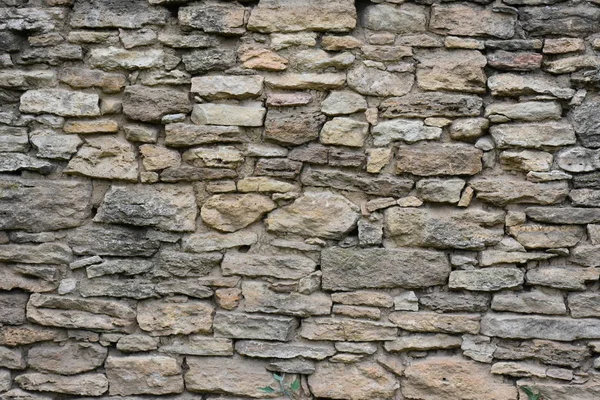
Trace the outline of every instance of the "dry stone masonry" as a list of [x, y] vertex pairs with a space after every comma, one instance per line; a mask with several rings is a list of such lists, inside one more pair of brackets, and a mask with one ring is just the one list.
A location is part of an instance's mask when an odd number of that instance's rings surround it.
[[257, 398], [368, 400], [524, 400], [527, 386], [547, 400], [598, 400], [600, 396], [600, 2], [591, 0], [0, 0], [0, 400], [152, 400], [237, 400]]

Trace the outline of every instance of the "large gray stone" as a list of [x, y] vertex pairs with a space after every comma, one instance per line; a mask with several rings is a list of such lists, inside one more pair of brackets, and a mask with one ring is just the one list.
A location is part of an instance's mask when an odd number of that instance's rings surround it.
[[554, 35], [578, 36], [580, 35], [584, 36], [598, 31], [598, 24], [600, 20], [600, 12], [597, 8], [590, 4], [582, 4], [574, 5], [569, 4], [560, 6], [546, 7], [524, 7], [520, 13], [520, 18], [523, 24], [523, 29], [533, 36]]
[[481, 317], [477, 314], [441, 314], [434, 312], [394, 312], [389, 315], [389, 320], [401, 329], [413, 332], [431, 332], [454, 333], [465, 333], [478, 334], [480, 327], [479, 321]]
[[15, 378], [15, 382], [23, 389], [35, 391], [49, 392], [82, 396], [99, 396], [108, 391], [109, 382], [104, 374], [98, 373], [90, 373], [67, 377], [59, 375], [30, 372], [20, 375]]
[[20, 103], [20, 111], [26, 113], [40, 114], [47, 113], [63, 116], [79, 117], [90, 116], [100, 116], [99, 95], [72, 91], [61, 89], [37, 89], [27, 91], [21, 96]]
[[470, 181], [469, 185], [474, 189], [479, 200], [499, 206], [503, 206], [510, 203], [540, 204], [544, 205], [561, 203], [566, 197], [569, 192], [569, 186], [567, 182], [558, 182], [536, 183], [522, 180], [508, 179], [503, 177], [495, 178], [481, 177]]
[[269, 290], [269, 283], [256, 281], [244, 281], [242, 285], [242, 292], [246, 312], [262, 312], [303, 317], [307, 317], [313, 315], [329, 315], [331, 311], [332, 303], [330, 296], [324, 293], [315, 293], [307, 295], [294, 292], [292, 293], [279, 293]]
[[47, 161], [38, 159], [29, 155], [15, 152], [10, 152], [6, 153], [0, 153], [0, 172], [13, 172], [28, 171], [37, 172], [44, 175], [50, 174], [55, 168], [53, 164]]
[[500, 227], [504, 221], [504, 213], [498, 211], [490, 212], [474, 209], [460, 211], [443, 208], [435, 209], [423, 209], [394, 207], [385, 210], [386, 234], [390, 242], [398, 246], [413, 246], [443, 248], [472, 249], [482, 249], [496, 244], [502, 240], [504, 230]]
[[489, 313], [482, 318], [481, 323], [481, 333], [488, 336], [494, 336], [503, 338], [518, 339], [545, 339], [561, 341], [572, 341], [582, 339], [596, 339], [600, 338], [600, 320], [596, 319], [575, 319], [563, 317], [533, 316], [528, 316], [506, 313], [507, 314]]
[[294, 317], [280, 316], [271, 316], [256, 314], [249, 314], [237, 312], [226, 312], [218, 311], [215, 315], [213, 327], [215, 337], [219, 337], [239, 339], [255, 339], [264, 340], [287, 341], [291, 340], [295, 333], [297, 322]]
[[0, 298], [0, 324], [5, 325], [20, 325], [26, 323], [25, 310], [26, 304], [28, 300], [28, 295], [23, 293], [4, 293]]
[[202, 4], [179, 8], [178, 17], [179, 24], [186, 27], [200, 29], [205, 32], [211, 33], [231, 35], [244, 34], [245, 30], [244, 26], [245, 22], [246, 8], [239, 4], [223, 3], [204, 3]]
[[128, 70], [148, 69], [162, 66], [164, 63], [165, 53], [161, 50], [157, 49], [137, 50], [126, 50], [115, 47], [110, 47], [106, 48], [97, 48], [91, 49], [90, 54], [89, 63], [91, 67], [110, 71], [123, 69]]
[[209, 71], [220, 71], [225, 70], [234, 66], [236, 62], [236, 53], [234, 48], [224, 47], [219, 47], [217, 48], [199, 49], [186, 52], [182, 55], [182, 60], [185, 66], [186, 71], [190, 73], [205, 73]]
[[432, 140], [439, 139], [442, 132], [442, 128], [425, 126], [423, 122], [419, 120], [399, 119], [394, 119], [387, 121], [383, 121], [379, 123], [371, 130], [374, 137], [374, 146], [385, 146], [393, 142], [401, 140], [405, 142], [411, 143], [423, 140]]
[[575, 134], [571, 125], [567, 122], [554, 121], [550, 122], [513, 124], [504, 124], [492, 126], [490, 132], [498, 148], [518, 147], [531, 148], [554, 147], [569, 145], [576, 142]]
[[178, 303], [159, 300], [149, 300], [138, 303], [137, 312], [137, 320], [141, 329], [148, 332], [152, 336], [163, 336], [180, 334], [185, 335], [192, 333], [207, 333], [211, 331], [213, 319], [214, 308], [210, 303], [192, 300], [182, 303]]
[[477, 96], [440, 93], [415, 93], [400, 97], [393, 97], [382, 101], [379, 107], [381, 114], [384, 118], [411, 117], [421, 118], [434, 117], [456, 117], [479, 116], [483, 103], [482, 99]]
[[533, 285], [545, 286], [559, 289], [581, 291], [586, 290], [586, 282], [600, 279], [600, 270], [593, 268], [567, 267], [538, 267], [528, 271], [526, 275], [526, 280], [528, 284]]
[[508, 39], [513, 36], [515, 31], [516, 15], [509, 12], [502, 12], [468, 4], [436, 4], [432, 6], [430, 26], [431, 29], [442, 34], [462, 36], [490, 36], [504, 39]]
[[150, 88], [139, 85], [135, 85], [126, 87], [124, 92], [123, 105], [123, 113], [130, 119], [148, 122], [159, 122], [164, 115], [181, 113], [188, 114], [192, 109], [187, 93], [179, 90], [155, 88]]
[[98, 344], [71, 341], [60, 345], [54, 344], [44, 344], [33, 347], [28, 350], [28, 366], [38, 371], [58, 374], [63, 375], [73, 375], [93, 370], [103, 365], [107, 355], [107, 349]]
[[383, 71], [373, 67], [368, 67], [361, 63], [348, 71], [348, 86], [355, 91], [363, 95], [374, 96], [402, 96], [410, 92], [414, 82], [414, 75], [407, 73], [398, 73]]
[[84, 255], [101, 255], [124, 256], [151, 256], [157, 251], [160, 245], [159, 241], [148, 236], [148, 231], [145, 229], [139, 229], [122, 226], [98, 224], [89, 224], [72, 231], [68, 237], [68, 243], [72, 247], [75, 254]]
[[70, 21], [70, 26], [78, 28], [126, 28], [130, 29], [139, 28], [146, 24], [159, 25], [164, 25], [169, 15], [168, 11], [165, 8], [152, 6], [145, 0], [133, 0], [125, 2], [118, 0], [78, 0], [75, 4]]
[[509, 228], [509, 232], [520, 243], [527, 248], [548, 248], [571, 247], [576, 245], [583, 237], [584, 231], [582, 227], [569, 225], [543, 225], [529, 224], [516, 226]]
[[224, 276], [235, 275], [258, 277], [262, 276], [283, 279], [300, 279], [312, 273], [316, 268], [316, 263], [311, 259], [302, 255], [284, 254], [278, 255], [274, 255], [242, 253], [234, 251], [228, 251], [224, 258], [221, 267]]
[[86, 267], [86, 274], [89, 279], [107, 275], [121, 274], [130, 276], [145, 273], [153, 269], [154, 263], [145, 259], [135, 258], [119, 258], [115, 259], [104, 259], [101, 263], [92, 265]]
[[365, 288], [391, 288], [395, 287], [414, 288], [426, 287], [445, 284], [450, 273], [450, 266], [447, 259], [443, 253], [428, 250], [406, 249], [360, 249], [329, 248], [322, 251], [321, 267], [323, 272], [322, 285], [325, 290], [349, 290]]
[[256, 243], [258, 241], [258, 237], [256, 233], [248, 231], [239, 231], [237, 232], [224, 234], [211, 232], [207, 233], [197, 233], [183, 238], [182, 245], [184, 251], [198, 253], [205, 252], [209, 252], [231, 248], [242, 246], [249, 246]]
[[28, 132], [27, 128], [4, 126], [0, 126], [0, 152], [27, 152], [29, 148]]
[[600, 148], [600, 135], [598, 135], [598, 131], [600, 128], [600, 103], [597, 98], [590, 98], [592, 99], [587, 99], [579, 106], [573, 109], [572, 114], [572, 120], [574, 129], [582, 145], [591, 148]]
[[243, 134], [242, 128], [234, 126], [202, 125], [197, 125], [182, 123], [173, 123], [165, 126], [165, 145], [172, 147], [188, 147], [205, 144], [216, 143], [241, 142], [245, 141]]
[[449, 279], [449, 289], [462, 289], [474, 291], [495, 291], [518, 287], [524, 283], [524, 274], [521, 270], [514, 268], [487, 268], [477, 270], [451, 271]]
[[181, 366], [177, 359], [165, 356], [147, 355], [142, 355], [138, 356], [131, 356], [121, 357], [111, 356], [107, 358], [105, 366], [106, 372], [110, 385], [110, 395], [119, 395], [144, 394], [159, 395], [171, 393], [181, 393], [184, 389], [184, 385]]
[[511, 122], [515, 121], [535, 122], [549, 119], [556, 120], [561, 118], [562, 110], [560, 104], [556, 102], [548, 102], [528, 101], [530, 102], [506, 103], [493, 103], [486, 107], [485, 112], [485, 116], [489, 118], [492, 122]]
[[158, 229], [170, 231], [194, 231], [197, 214], [197, 207], [194, 192], [191, 186], [156, 184], [154, 185], [112, 185], [99, 208], [94, 220], [100, 222], [153, 227]]
[[114, 137], [99, 136], [86, 139], [86, 144], [80, 148], [76, 155], [72, 158], [64, 172], [102, 179], [110, 179], [130, 181], [137, 181], [139, 168], [133, 146], [126, 140]]
[[430, 51], [417, 53], [414, 57], [418, 60], [417, 72], [416, 76], [418, 85], [421, 89], [432, 91], [438, 90], [442, 90], [477, 93], [486, 93], [486, 76], [483, 69], [487, 63], [486, 57], [476, 50], [435, 50], [427, 49]]
[[600, 150], [594, 150], [581, 147], [572, 147], [559, 152], [556, 158], [558, 166], [564, 170], [571, 172], [585, 172], [594, 171], [600, 169]]
[[571, 316], [574, 318], [580, 318], [591, 317], [596, 318], [600, 317], [600, 296], [596, 293], [584, 292], [586, 293], [570, 293], [568, 299], [568, 305], [571, 312]]
[[547, 292], [539, 290], [533, 290], [533, 291], [521, 293], [517, 292], [502, 292], [494, 295], [491, 308], [496, 311], [503, 311], [519, 313], [538, 314], [565, 315], [567, 312], [563, 296], [557, 292]]
[[62, 243], [43, 243], [38, 245], [24, 244], [6, 244], [0, 245], [0, 262], [9, 262], [31, 264], [69, 264], [72, 259], [72, 253], [70, 247]]
[[512, 96], [535, 95], [544, 95], [553, 96], [560, 99], [567, 99], [573, 97], [575, 90], [570, 88], [564, 81], [559, 81], [552, 77], [547, 75], [520, 75], [512, 73], [502, 73], [488, 77], [488, 87], [491, 91], [492, 95], [497, 96]]
[[447, 175], [474, 175], [478, 173], [482, 170], [482, 164], [481, 159], [483, 152], [475, 147], [464, 144], [429, 143], [427, 144], [421, 144], [401, 146], [397, 152], [396, 172], [399, 174], [404, 173], [408, 173], [420, 176]]
[[374, 322], [356, 319], [346, 318], [339, 318], [322, 317], [303, 320], [300, 336], [305, 339], [318, 341], [322, 340], [333, 341], [363, 342], [389, 340], [393, 340], [397, 338], [398, 329], [390, 323]]
[[299, 357], [316, 360], [322, 360], [335, 354], [335, 347], [330, 343], [308, 343], [304, 342], [284, 343], [276, 343], [264, 341], [248, 341], [242, 340], [236, 342], [235, 348], [237, 353], [248, 357], [261, 358], [266, 358], [289, 359]]
[[[4, 279], [0, 281], [0, 290], [5, 290], [22, 289], [29, 292], [35, 292], [39, 293], [53, 291], [58, 287], [59, 281], [60, 269], [56, 266], [51, 265], [13, 264], [0, 264], [4, 275]], [[46, 249], [51, 250], [51, 248]]]
[[401, 6], [397, 6], [390, 4], [378, 4], [367, 6], [362, 12], [362, 27], [376, 31], [386, 31], [401, 34], [412, 34], [426, 31], [426, 9], [422, 6], [410, 4], [404, 4]]
[[15, 178], [0, 181], [0, 229], [18, 229], [33, 232], [64, 229], [79, 226], [91, 215], [91, 185], [83, 182], [67, 181], [52, 181], [26, 180]]
[[419, 304], [437, 312], [485, 312], [489, 308], [490, 296], [489, 294], [482, 292], [439, 291], [421, 295], [419, 299]]
[[525, 211], [528, 217], [535, 221], [557, 224], [590, 224], [600, 222], [600, 208], [587, 208], [565, 207], [556, 208], [554, 207], [528, 207]]

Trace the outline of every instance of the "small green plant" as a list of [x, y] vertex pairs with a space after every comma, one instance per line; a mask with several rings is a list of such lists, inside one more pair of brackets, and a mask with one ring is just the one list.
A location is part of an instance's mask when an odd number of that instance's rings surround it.
[[526, 386], [521, 387], [521, 388], [525, 393], [528, 397], [528, 400], [542, 400], [540, 396], [542, 395], [539, 392], [539, 391], [534, 392], [534, 389], [530, 387]]
[[[288, 385], [284, 382], [285, 376], [285, 372], [283, 375], [279, 375], [273, 372], [273, 377], [279, 384], [279, 391], [283, 393], [287, 397], [292, 400], [296, 399], [296, 394], [300, 388], [300, 380], [299, 376], [292, 382]], [[258, 389], [266, 393], [274, 393], [278, 391], [278, 390], [270, 386], [266, 386], [268, 387], [263, 387]]]

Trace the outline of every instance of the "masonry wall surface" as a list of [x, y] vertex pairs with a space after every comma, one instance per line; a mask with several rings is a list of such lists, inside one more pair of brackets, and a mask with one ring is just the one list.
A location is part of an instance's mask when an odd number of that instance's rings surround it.
[[593, 1], [527, 0], [478, 1], [328, 0], [193, 1], [179, 0], [0, 0], [0, 400], [92, 399], [237, 399], [260, 398], [331, 399], [514, 400], [527, 398], [523, 388], [542, 393], [543, 400], [597, 400], [600, 396], [600, 83], [600, 3]]

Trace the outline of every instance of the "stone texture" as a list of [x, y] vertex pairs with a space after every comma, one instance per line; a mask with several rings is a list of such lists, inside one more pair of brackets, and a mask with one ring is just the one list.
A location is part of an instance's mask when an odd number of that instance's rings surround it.
[[440, 314], [433, 312], [421, 312], [417, 313], [411, 312], [394, 312], [389, 315], [390, 322], [404, 330], [412, 332], [431, 332], [454, 333], [468, 333], [475, 334], [479, 333], [480, 325], [479, 321], [480, 319], [479, 315], [473, 314]]
[[264, 78], [260, 76], [201, 76], [192, 78], [192, 85], [191, 92], [196, 93], [201, 96], [210, 99], [214, 99], [235, 98], [239, 99], [256, 97], [261, 94]]
[[498, 179], [482, 177], [470, 181], [470, 186], [475, 190], [477, 198], [482, 201], [496, 205], [501, 206], [511, 203], [539, 204], [543, 205], [556, 204], [564, 201], [569, 190], [567, 182], [558, 182], [536, 183], [525, 181], [519, 181], [511, 179]]
[[491, 127], [490, 132], [496, 144], [500, 148], [516, 147], [531, 148], [538, 148], [563, 146], [576, 143], [575, 135], [572, 126], [565, 122], [547, 122], [543, 123], [504, 124]]
[[487, 63], [486, 59], [479, 51], [471, 50], [455, 50], [451, 51], [437, 50], [422, 53], [415, 56], [419, 63], [417, 69], [417, 83], [420, 88], [431, 91], [440, 90], [479, 93], [485, 93], [486, 76], [483, 69]]
[[491, 313], [483, 317], [481, 321], [481, 331], [484, 335], [518, 339], [543, 339], [563, 341], [569, 341], [587, 338], [588, 339], [596, 339], [600, 335], [598, 332], [598, 321], [594, 319], [574, 319], [562, 317], [532, 316], [525, 316], [513, 314], [499, 314]]
[[256, 194], [230, 194], [232, 195], [223, 194], [211, 197], [203, 206], [201, 210], [201, 216], [203, 221], [210, 226], [225, 232], [233, 232], [241, 229], [259, 220], [266, 213], [276, 208], [276, 204], [267, 197]]
[[164, 116], [168, 114], [183, 113], [187, 113], [192, 110], [187, 93], [175, 90], [152, 88], [139, 85], [135, 85], [126, 87], [124, 92], [123, 105], [123, 113], [130, 119], [148, 122], [158, 122]]
[[238, 106], [223, 104], [217, 104], [208, 103], [204, 104], [198, 104], [194, 106], [192, 117], [193, 122], [200, 125], [246, 126], [251, 127], [262, 126], [266, 110], [257, 104], [253, 104], [249, 107]]
[[406, 142], [411, 143], [423, 140], [430, 140], [439, 139], [442, 132], [441, 128], [425, 126], [423, 122], [419, 120], [397, 119], [393, 119], [388, 121], [383, 121], [376, 125], [372, 130], [374, 138], [374, 145], [379, 146], [383, 146], [388, 145], [393, 142], [401, 140]]
[[[146, 24], [155, 24], [160, 25], [165, 23], [168, 15], [167, 10], [157, 7], [153, 7], [143, 0], [134, 0], [125, 4], [115, 0], [105, 0], [101, 1], [87, 0], [85, 1], [77, 2], [71, 17], [71, 26], [81, 28], [108, 28], [112, 27], [129, 28], [139, 28]], [[135, 18], [130, 18], [130, 15], [135, 15]]]
[[532, 95], [544, 95], [553, 96], [560, 99], [566, 99], [570, 98], [575, 94], [574, 90], [549, 76], [543, 75], [519, 75], [511, 73], [503, 73], [488, 77], [488, 87], [494, 96], [509, 96]]
[[265, 340], [288, 341], [293, 337], [297, 324], [294, 318], [281, 316], [269, 316], [257, 314], [248, 314], [236, 312], [222, 312], [218, 311], [215, 315], [213, 327], [215, 337], [221, 337], [239, 339], [252, 339]]
[[63, 345], [50, 345], [46, 344], [33, 347], [28, 350], [28, 366], [38, 371], [66, 375], [73, 375], [93, 370], [103, 365], [107, 355], [107, 349], [98, 344], [73, 342], [67, 342]]
[[479, 270], [455, 271], [451, 272], [449, 279], [449, 287], [452, 289], [462, 289], [474, 291], [496, 291], [504, 289], [519, 287], [524, 281], [524, 273], [518, 269], [512, 268], [487, 268]]
[[235, 348], [237, 353], [245, 356], [257, 358], [266, 358], [289, 359], [299, 357], [317, 360], [322, 360], [334, 354], [335, 350], [332, 344], [304, 343], [277, 343], [262, 341], [247, 341], [243, 340], [236, 342]]
[[348, 86], [355, 91], [363, 95], [374, 96], [402, 96], [410, 92], [414, 82], [414, 78], [412, 74], [404, 73], [396, 73], [384, 71], [372, 67], [368, 67], [363, 64], [359, 65], [348, 71]]
[[99, 396], [108, 391], [109, 382], [104, 374], [96, 373], [91, 373], [68, 377], [59, 375], [30, 372], [20, 375], [15, 378], [15, 382], [23, 389], [35, 391], [50, 392], [83, 396]]
[[358, 250], [339, 248], [332, 248], [322, 251], [321, 267], [323, 272], [323, 288], [330, 290], [348, 290], [366, 288], [391, 288], [396, 287], [415, 288], [433, 286], [445, 283], [450, 273], [450, 267], [445, 256], [441, 253], [427, 250], [393, 249], [366, 249]]
[[563, 267], [545, 267], [543, 268], [537, 268], [527, 272], [526, 279], [529, 284], [544, 286], [561, 289], [581, 291], [586, 289], [586, 282], [597, 280], [600, 276], [600, 271], [595, 268]]
[[198, 333], [206, 333], [210, 332], [213, 318], [214, 308], [210, 303], [197, 301], [190, 301], [183, 303], [171, 303], [158, 300], [150, 300], [138, 303], [138, 309], [137, 320], [141, 329], [148, 332], [151, 336], [155, 336]]
[[320, 133], [320, 139], [321, 143], [333, 145], [342, 145], [350, 147], [362, 147], [368, 133], [369, 123], [359, 121], [349, 118], [337, 117], [332, 120], [325, 123]]
[[134, 356], [120, 357], [112, 356], [107, 358], [105, 367], [107, 377], [110, 383], [110, 395], [152, 394], [157, 395], [172, 393], [181, 393], [184, 389], [184, 385], [181, 367], [175, 358], [163, 356]]
[[475, 148], [467, 145], [457, 144], [432, 144], [422, 145], [403, 146], [398, 149], [397, 156], [396, 173], [409, 173], [421, 176], [444, 175], [474, 175], [481, 171], [482, 167], [481, 162], [482, 152]]
[[299, 279], [308, 275], [314, 271], [316, 267], [316, 263], [308, 257], [301, 255], [273, 255], [247, 254], [230, 251], [226, 253], [221, 266], [224, 275], [238, 275], [254, 277], [262, 276], [266, 276], [284, 279]]
[[86, 139], [86, 143], [80, 148], [75, 156], [71, 160], [65, 170], [66, 173], [71, 173], [91, 177], [103, 179], [113, 179], [129, 181], [137, 181], [138, 175], [138, 166], [133, 148], [127, 141], [118, 138], [98, 136], [92, 138]]
[[394, 340], [397, 335], [397, 328], [393, 325], [388, 323], [372, 322], [363, 320], [347, 318], [334, 318], [323, 317], [319, 318], [304, 319], [300, 333], [300, 337], [310, 340], [325, 340], [338, 341], [363, 342], [385, 340]]
[[63, 116], [79, 117], [88, 116], [100, 116], [99, 99], [98, 95], [71, 91], [60, 89], [38, 89], [36, 90], [30, 90], [26, 92], [21, 96], [20, 108], [21, 112], [37, 114], [48, 113]]
[[516, 16], [510, 13], [496, 12], [482, 7], [463, 4], [435, 4], [432, 8], [430, 27], [434, 30], [444, 34], [463, 36], [490, 36], [504, 39], [508, 39], [513, 36], [515, 29]]
[[575, 245], [582, 239], [583, 233], [583, 229], [577, 226], [563, 225], [531, 225], [512, 226], [509, 230], [510, 234], [516, 238], [525, 248], [544, 248], [571, 247]]
[[296, 293], [287, 294], [274, 292], [269, 289], [269, 285], [263, 282], [245, 281], [242, 285], [242, 293], [244, 300], [245, 310], [248, 312], [261, 312], [295, 316], [306, 317], [313, 315], [328, 315], [331, 311], [332, 301], [330, 297], [323, 293], [316, 293], [307, 295]]
[[160, 244], [158, 240], [153, 239], [147, 236], [147, 230], [111, 225], [93, 224], [89, 224], [74, 230], [67, 239], [75, 254], [86, 255], [140, 256], [152, 256], [158, 249]]
[[382, 101], [379, 107], [382, 116], [386, 118], [407, 117], [451, 117], [478, 116], [483, 104], [481, 98], [476, 96], [440, 93], [415, 93], [400, 97], [394, 97]]
[[459, 337], [442, 334], [429, 335], [423, 334], [411, 334], [406, 336], [402, 336], [394, 341], [384, 342], [384, 348], [389, 352], [425, 351], [427, 350], [459, 348], [463, 340]]
[[192, 28], [196, 28], [208, 33], [213, 33], [231, 35], [242, 34], [246, 32], [244, 28], [246, 11], [244, 7], [238, 4], [215, 4], [208, 3], [200, 5], [184, 7], [179, 10], [178, 19], [180, 25]]
[[548, 119], [560, 119], [561, 115], [561, 108], [559, 104], [555, 102], [533, 102], [505, 103], [494, 103], [485, 108], [485, 116], [490, 118], [491, 122], [510, 122], [525, 121], [529, 122], [540, 121]]

